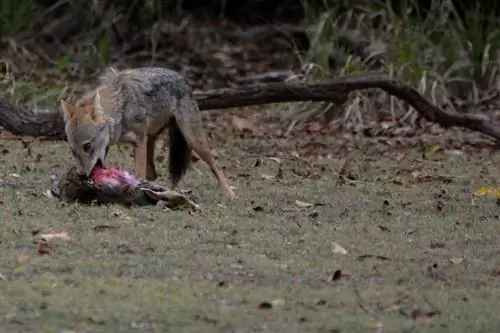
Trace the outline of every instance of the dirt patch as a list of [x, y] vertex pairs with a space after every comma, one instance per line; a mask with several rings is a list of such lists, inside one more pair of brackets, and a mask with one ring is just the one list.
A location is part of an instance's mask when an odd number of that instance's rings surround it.
[[[491, 331], [498, 326], [495, 309], [500, 293], [498, 286], [498, 206], [494, 198], [472, 196], [480, 186], [498, 187], [500, 155], [490, 151], [443, 149], [425, 153], [421, 148], [390, 150], [359, 140], [357, 148], [344, 149], [341, 142], [324, 138], [321, 153], [305, 155], [298, 142], [267, 141], [249, 136], [239, 138], [228, 133], [216, 146], [226, 173], [238, 196], [235, 202], [225, 202], [203, 162], [196, 162], [180, 186], [194, 190], [203, 212], [197, 215], [150, 206], [131, 209], [116, 205], [88, 207], [47, 198], [44, 193], [50, 186], [50, 174], [64, 172], [72, 161], [65, 142], [45, 143], [28, 148], [15, 141], [0, 141], [2, 156], [0, 194], [1, 206], [0, 283], [5, 291], [0, 299], [0, 323], [8, 332], [60, 332], [64, 330], [79, 332], [163, 332], [167, 330], [218, 332], [353, 332], [400, 331], [414, 327], [419, 331]], [[125, 148], [110, 151], [112, 163], [130, 168], [133, 163]], [[159, 171], [164, 178], [167, 163]]]

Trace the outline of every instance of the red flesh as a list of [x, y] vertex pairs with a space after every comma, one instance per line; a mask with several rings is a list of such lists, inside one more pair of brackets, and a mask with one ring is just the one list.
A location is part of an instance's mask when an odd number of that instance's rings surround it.
[[132, 174], [125, 170], [117, 168], [103, 167], [96, 167], [91, 171], [90, 178], [97, 184], [105, 184], [113, 187], [132, 186], [136, 186], [139, 184], [139, 180]]

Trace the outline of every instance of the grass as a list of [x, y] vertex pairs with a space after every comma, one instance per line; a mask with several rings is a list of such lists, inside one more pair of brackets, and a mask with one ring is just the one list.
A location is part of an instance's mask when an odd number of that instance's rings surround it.
[[[413, 328], [419, 332], [493, 332], [499, 323], [495, 316], [500, 292], [499, 277], [492, 274], [498, 267], [498, 205], [488, 197], [473, 198], [472, 192], [480, 186], [498, 186], [498, 154], [465, 151], [461, 154], [441, 152], [425, 160], [417, 149], [408, 150], [403, 158], [400, 151], [374, 155], [369, 148], [349, 152], [349, 166], [345, 167], [345, 159], [334, 158], [307, 166], [291, 154], [294, 141], [265, 152], [280, 162], [245, 152], [263, 148], [259, 142], [235, 138], [218, 147], [226, 172], [239, 197], [237, 201], [226, 203], [207, 168], [199, 163], [188, 174], [182, 185], [194, 190], [203, 209], [202, 215], [192, 215], [184, 211], [164, 211], [157, 207], [126, 209], [119, 206], [88, 207], [45, 198], [50, 173], [63, 172], [72, 161], [64, 143], [44, 143], [32, 148], [32, 158], [14, 141], [1, 142], [2, 157], [0, 197], [1, 201], [0, 283], [3, 291], [0, 300], [0, 321], [3, 329], [10, 332], [161, 332], [171, 331], [196, 332], [375, 332], [379, 328], [386, 332], [403, 332]], [[42, 233], [67, 232], [71, 240], [49, 240], [53, 251], [47, 255], [38, 255], [34, 241]], [[110, 161], [129, 167], [133, 165], [129, 156], [114, 149]], [[414, 182], [416, 169], [432, 178], [427, 182]], [[349, 273], [348, 277], [331, 280], [337, 270]], [[341, 149], [338, 144], [329, 143], [325, 149], [332, 151]], [[270, 179], [262, 175], [276, 175], [280, 168], [282, 177]], [[166, 165], [159, 162], [161, 174], [165, 175]], [[339, 253], [336, 243], [348, 253]], [[314, 205], [307, 208], [296, 200]]]
[[[451, 106], [454, 99], [475, 103], [484, 95], [496, 90], [496, 82], [498, 75], [498, 64], [497, 55], [500, 45], [497, 20], [493, 11], [478, 5], [461, 16], [450, 0], [434, 1], [426, 16], [420, 11], [418, 2], [411, 0], [399, 2], [401, 8], [397, 11], [392, 7], [391, 1], [374, 1], [338, 2], [337, 7], [326, 2], [323, 9], [311, 7], [306, 0], [304, 6], [306, 13], [305, 25], [313, 27], [309, 36], [313, 46], [306, 52], [299, 55], [304, 65], [314, 64], [315, 70], [305, 75], [305, 79], [315, 80], [333, 76], [341, 76], [355, 72], [374, 71], [381, 71], [411, 84], [435, 104]], [[390, 105], [390, 114], [395, 122], [414, 122], [417, 114], [399, 101], [382, 92], [375, 92], [370, 97], [371, 101], [360, 108], [351, 116], [366, 121], [372, 120], [374, 115], [386, 112], [377, 107], [378, 103]], [[320, 118], [327, 114], [327, 121], [341, 117], [346, 113], [325, 103], [313, 112], [307, 106], [299, 114], [300, 119]], [[353, 96], [347, 104], [353, 104], [359, 96]], [[348, 10], [341, 10], [340, 6], [347, 6]]]

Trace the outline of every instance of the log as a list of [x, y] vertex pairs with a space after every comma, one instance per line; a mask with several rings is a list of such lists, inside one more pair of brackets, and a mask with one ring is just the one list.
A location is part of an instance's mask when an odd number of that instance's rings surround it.
[[174, 209], [186, 207], [196, 211], [200, 209], [198, 205], [182, 193], [168, 189], [156, 183], [145, 181], [141, 181], [139, 185], [135, 186], [111, 186], [104, 184], [97, 184], [89, 180], [83, 180], [78, 177], [75, 167], [70, 167], [64, 175], [59, 176], [53, 175], [50, 192], [56, 197], [67, 202], [78, 202], [85, 205], [96, 204], [100, 205], [109, 204], [120, 204], [126, 207], [155, 205], [160, 201], [169, 208]]
[[[201, 110], [225, 109], [235, 107], [242, 107], [275, 103], [313, 101], [327, 101], [339, 104], [344, 103], [352, 91], [377, 88], [383, 90], [389, 94], [405, 101], [413, 107], [426, 120], [437, 123], [446, 128], [453, 127], [459, 127], [482, 133], [500, 141], [500, 124], [494, 122], [484, 115], [464, 114], [442, 109], [432, 103], [420, 94], [417, 90], [403, 82], [379, 73], [365, 73], [313, 83], [272, 83], [264, 85], [233, 88], [196, 92], [195, 96]], [[5, 100], [0, 100], [0, 125], [15, 135], [25, 135], [50, 140], [65, 140], [64, 127], [62, 116], [57, 109], [49, 110], [29, 109], [18, 106]]]

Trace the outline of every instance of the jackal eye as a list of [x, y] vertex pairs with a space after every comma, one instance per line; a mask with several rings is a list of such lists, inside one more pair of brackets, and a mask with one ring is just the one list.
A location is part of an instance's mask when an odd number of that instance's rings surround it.
[[83, 151], [87, 153], [91, 150], [92, 146], [91, 148], [91, 143], [85, 143], [83, 146]]

